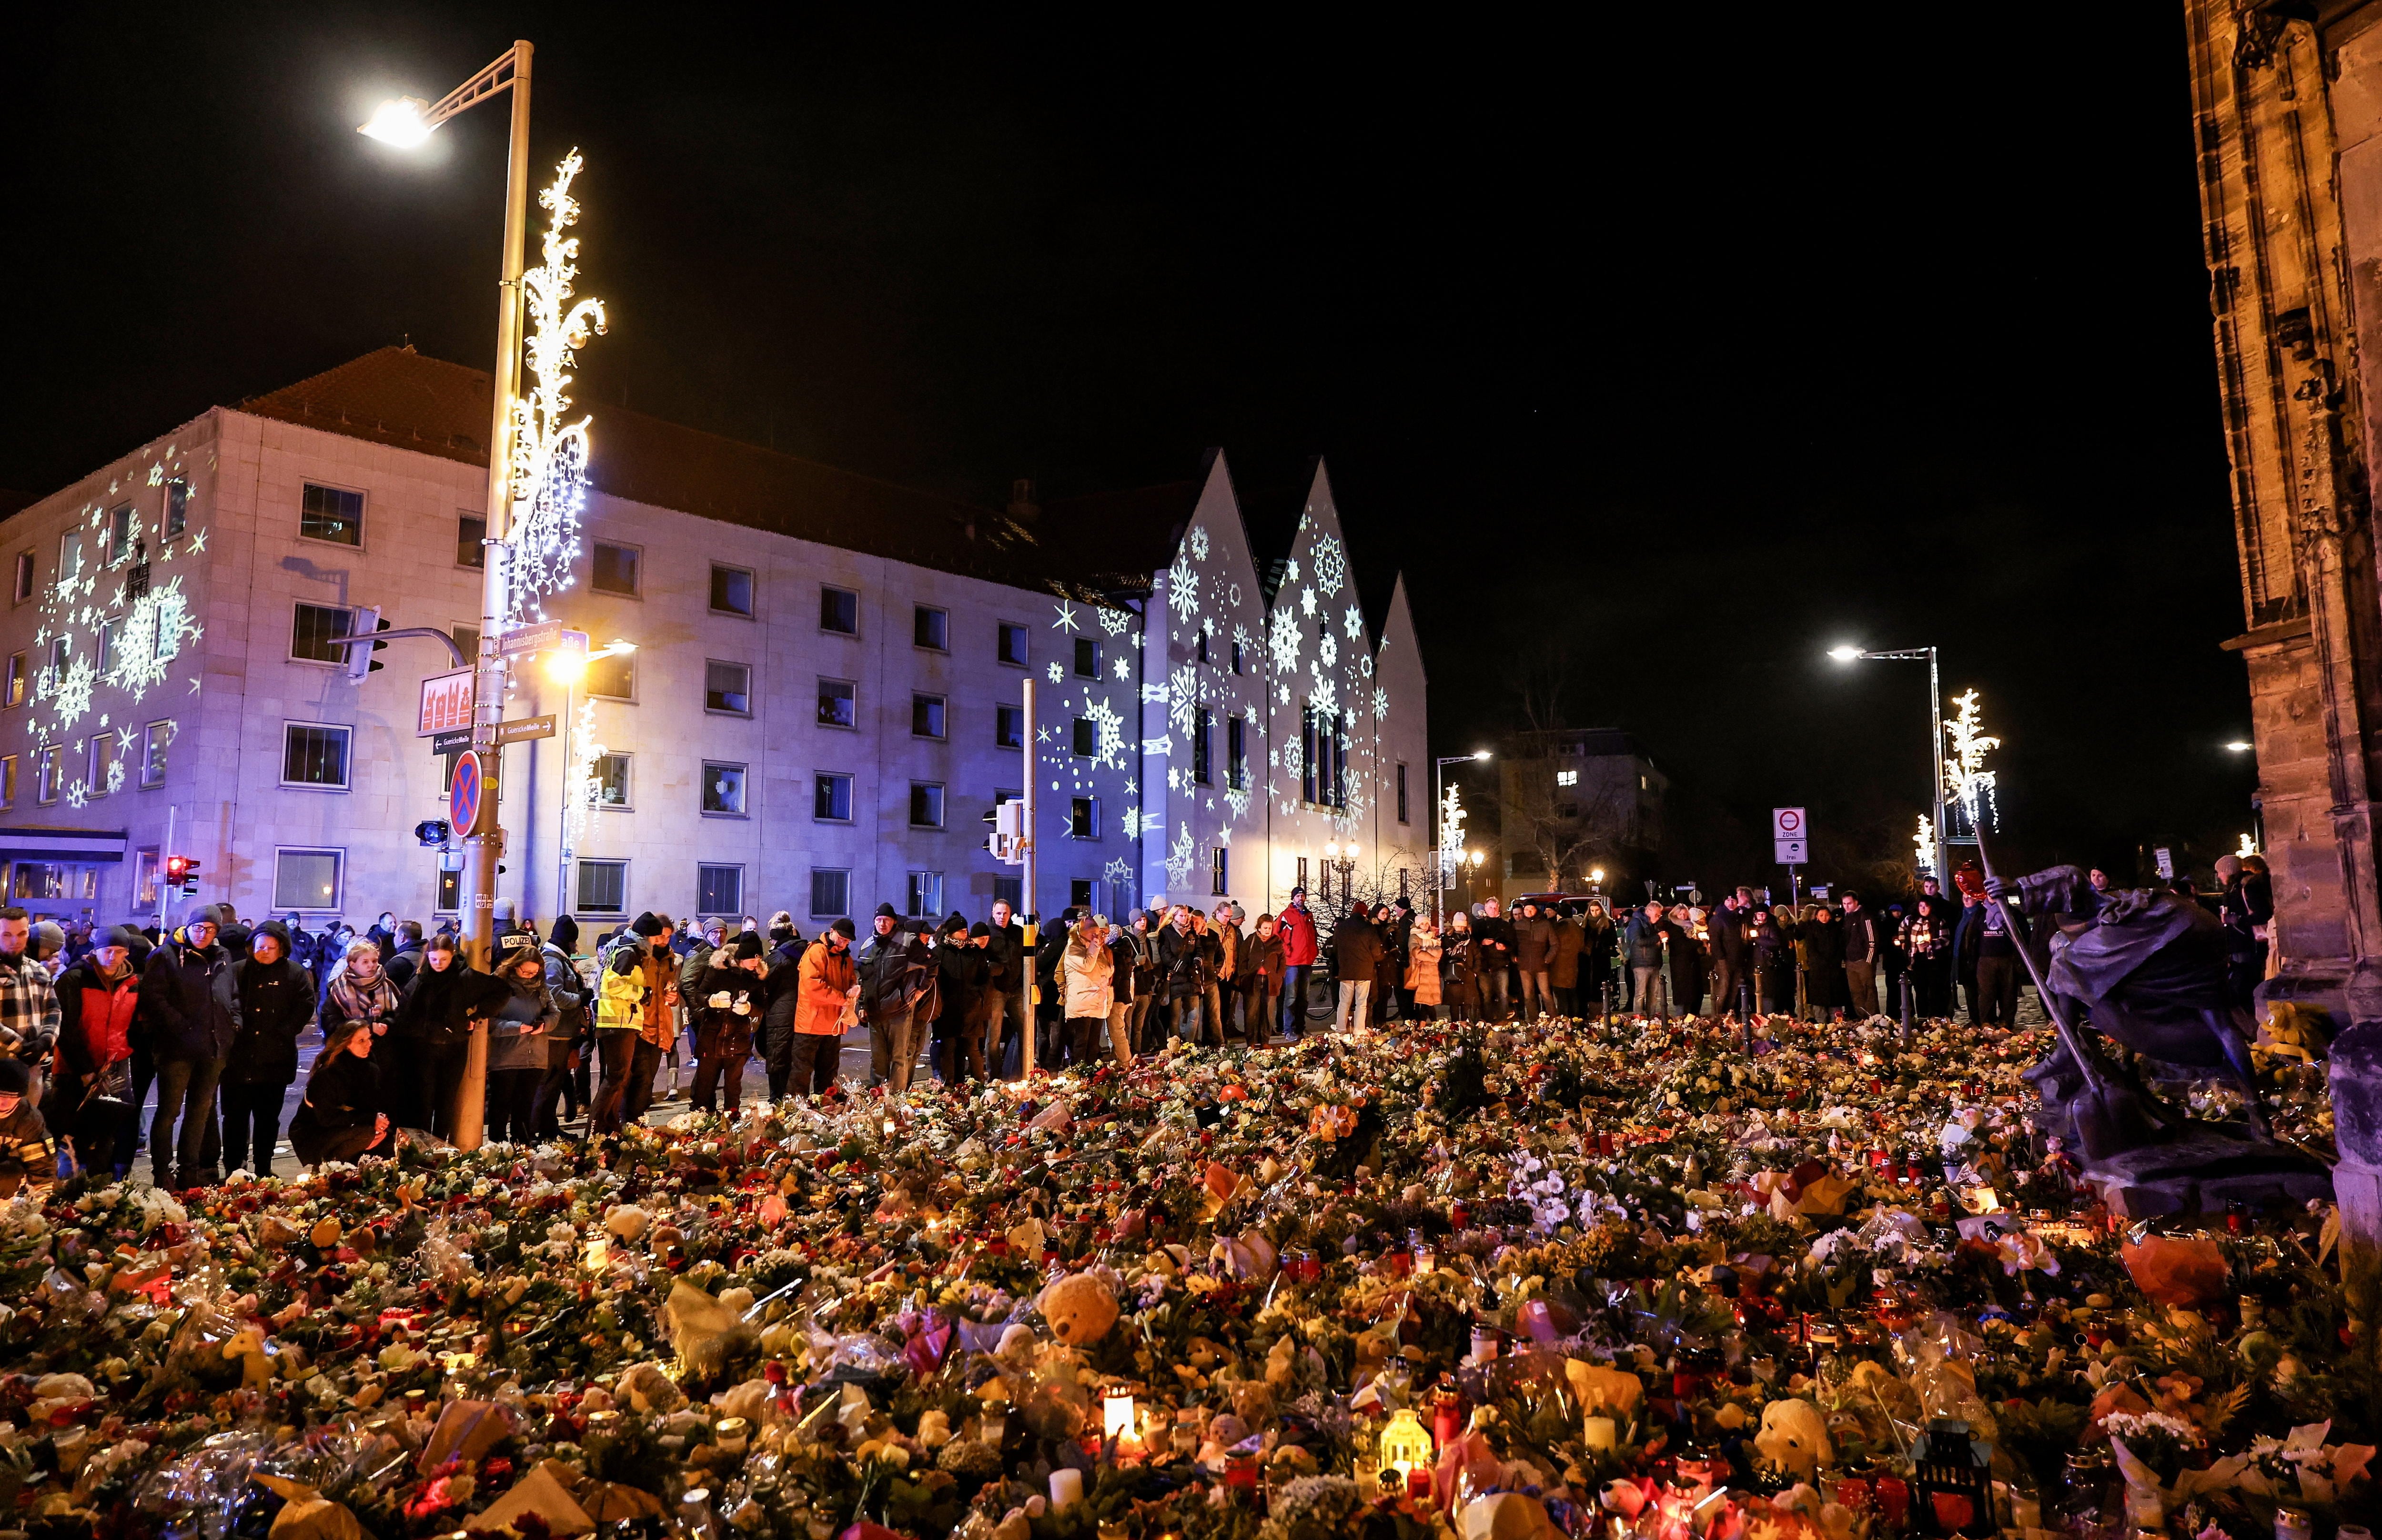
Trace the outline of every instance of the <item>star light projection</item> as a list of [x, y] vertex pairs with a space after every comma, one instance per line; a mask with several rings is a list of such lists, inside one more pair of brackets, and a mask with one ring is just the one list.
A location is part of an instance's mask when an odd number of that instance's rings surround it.
[[[38, 594], [40, 613], [24, 729], [33, 749], [37, 802], [62, 801], [74, 809], [124, 788], [129, 763], [144, 733], [160, 752], [178, 737], [178, 723], [168, 717], [137, 728], [114, 722], [164, 686], [185, 646], [202, 638], [203, 626], [192, 615], [180, 573], [159, 581], [151, 569], [204, 551], [206, 531], [197, 525], [190, 466], [178, 445], [166, 444], [134, 458], [139, 468], [112, 477], [102, 495], [78, 511], [73, 525], [61, 536], [56, 575]], [[156, 507], [143, 509], [138, 491], [162, 488]]]
[[572, 299], [579, 242], [562, 234], [578, 220], [580, 207], [569, 191], [584, 161], [575, 148], [559, 165], [555, 178], [538, 199], [552, 217], [543, 238], [541, 264], [523, 273], [522, 281], [530, 326], [523, 348], [534, 384], [513, 405], [510, 490], [516, 518], [504, 551], [508, 623], [517, 626], [546, 618], [543, 599], [570, 586], [580, 548], [580, 515], [586, 498], [590, 418], [563, 422], [571, 399], [566, 393], [578, 348], [605, 328], [606, 313], [600, 299]]

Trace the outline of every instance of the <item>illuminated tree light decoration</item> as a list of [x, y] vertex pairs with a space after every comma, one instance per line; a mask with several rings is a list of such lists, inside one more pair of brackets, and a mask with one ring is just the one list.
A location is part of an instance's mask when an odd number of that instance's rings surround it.
[[538, 197], [552, 217], [542, 240], [542, 264], [523, 272], [522, 281], [529, 327], [523, 351], [534, 383], [514, 403], [510, 491], [516, 516], [504, 549], [508, 623], [518, 626], [545, 618], [543, 599], [570, 586], [580, 548], [579, 522], [587, 492], [588, 417], [564, 422], [571, 399], [566, 393], [577, 349], [606, 326], [603, 302], [592, 298], [571, 302], [579, 241], [562, 234], [578, 220], [579, 206], [569, 190], [584, 160], [575, 149], [560, 163], [554, 180]]
[[2261, 851], [2251, 835], [2244, 832], [2240, 837], [2239, 846], [2235, 853], [2238, 857], [2245, 859], [2260, 855]]
[[1922, 875], [1937, 875], [1935, 862], [1935, 838], [1932, 817], [1922, 813], [1918, 817], [1916, 833], [1914, 837], [1916, 871]]
[[1953, 700], [1957, 709], [1954, 719], [1943, 726], [1951, 746], [1946, 764], [1946, 793], [1958, 801], [1972, 830], [1981, 826], [1981, 821], [1999, 826], [1994, 801], [1995, 773], [1983, 768], [1986, 754], [2003, 744], [1998, 737], [1983, 734], [1978, 691], [1972, 689]]
[[1452, 783], [1443, 786], [1439, 812], [1439, 862], [1441, 888], [1455, 886], [1457, 864], [1462, 852], [1467, 813], [1463, 805], [1459, 788]]

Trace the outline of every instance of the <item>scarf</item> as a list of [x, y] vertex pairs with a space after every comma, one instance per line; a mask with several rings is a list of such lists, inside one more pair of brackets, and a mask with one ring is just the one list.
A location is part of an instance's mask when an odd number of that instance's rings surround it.
[[350, 974], [342, 972], [330, 984], [330, 997], [340, 1013], [337, 1020], [385, 1021], [393, 1016], [398, 1003], [396, 990], [386, 971], [377, 972], [370, 984], [362, 984]]

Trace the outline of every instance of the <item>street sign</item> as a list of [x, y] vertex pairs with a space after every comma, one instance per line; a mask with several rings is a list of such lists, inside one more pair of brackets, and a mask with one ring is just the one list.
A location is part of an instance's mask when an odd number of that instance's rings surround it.
[[471, 747], [472, 728], [462, 727], [437, 733], [429, 741], [434, 755], [446, 755], [459, 752]]
[[498, 746], [555, 736], [557, 718], [551, 715], [501, 723], [497, 729], [497, 741]]
[[458, 757], [450, 783], [449, 799], [450, 824], [456, 835], [468, 837], [480, 832], [478, 826], [483, 802], [483, 770], [478, 752], [466, 748]]
[[1774, 839], [1781, 841], [1791, 840], [1800, 841], [1808, 838], [1808, 828], [1804, 808], [1774, 808]]
[[2156, 871], [2161, 879], [2172, 881], [2176, 875], [2171, 849], [2167, 847], [2159, 847], [2153, 849]]
[[565, 629], [559, 621], [547, 621], [514, 629], [505, 633], [498, 639], [497, 649], [500, 654], [508, 655], [545, 651], [560, 644]]
[[1810, 861], [1808, 841], [1801, 838], [1787, 838], [1780, 837], [1774, 840], [1775, 859], [1778, 863], [1794, 865], [1806, 864]]
[[457, 727], [468, 728], [471, 725], [474, 694], [473, 668], [466, 667], [426, 678], [421, 683], [417, 737], [431, 737]]

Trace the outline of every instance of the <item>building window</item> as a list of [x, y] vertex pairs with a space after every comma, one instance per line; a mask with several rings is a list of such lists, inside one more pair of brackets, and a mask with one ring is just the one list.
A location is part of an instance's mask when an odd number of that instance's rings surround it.
[[20, 604], [31, 599], [35, 574], [35, 559], [30, 551], [17, 554], [15, 560], [13, 592], [13, 602]]
[[707, 712], [750, 716], [750, 667], [739, 663], [707, 659], [706, 672], [706, 708]]
[[914, 642], [917, 647], [940, 652], [948, 652], [949, 616], [946, 610], [918, 605], [914, 611]]
[[1301, 856], [1295, 860], [1295, 886], [1302, 891], [1307, 888], [1308, 882], [1308, 857]]
[[944, 788], [940, 784], [914, 782], [910, 784], [909, 823], [913, 827], [941, 828], [944, 822]]
[[1100, 644], [1098, 639], [1079, 636], [1074, 640], [1074, 671], [1076, 677], [1096, 679], [1099, 677], [1100, 660]]
[[1090, 718], [1078, 717], [1072, 721], [1072, 752], [1075, 756], [1090, 758], [1097, 755], [1097, 726]]
[[21, 860], [15, 863], [11, 885], [11, 898], [20, 900], [96, 899], [97, 866], [81, 864], [39, 863]]
[[450, 625], [450, 634], [467, 664], [474, 664], [479, 654], [480, 629], [476, 623], [457, 622]]
[[998, 629], [998, 661], [1001, 664], [1023, 667], [1028, 665], [1028, 653], [1027, 628], [1023, 624], [1001, 622]]
[[815, 868], [811, 872], [810, 895], [810, 915], [815, 918], [829, 919], [848, 916], [850, 912], [849, 896], [851, 873], [848, 869]]
[[16, 802], [18, 756], [15, 754], [0, 756], [0, 811], [12, 809]]
[[1310, 804], [1345, 807], [1345, 744], [1339, 735], [1340, 722], [1336, 712], [1320, 709], [1310, 703], [1304, 708], [1302, 726], [1302, 796]]
[[177, 732], [175, 723], [169, 719], [149, 723], [144, 729], [141, 785], [144, 789], [164, 786], [166, 777], [168, 748]]
[[1197, 663], [1204, 666], [1209, 663], [1209, 637], [1207, 631], [1202, 629], [1196, 636], [1196, 648]]
[[1199, 785], [1212, 785], [1211, 764], [1212, 714], [1208, 707], [1195, 707], [1195, 721], [1192, 739], [1193, 778]]
[[1093, 797], [1074, 797], [1070, 801], [1070, 837], [1081, 839], [1099, 839], [1098, 799]]
[[151, 912], [155, 910], [159, 900], [160, 852], [156, 848], [144, 848], [136, 851], [134, 884], [134, 902]]
[[343, 665], [348, 661], [348, 649], [338, 642], [350, 634], [356, 613], [349, 607], [300, 603], [295, 606], [289, 654], [292, 660]]
[[364, 497], [362, 493], [306, 483], [302, 489], [300, 536], [361, 548]]
[[1090, 910], [1095, 904], [1094, 883], [1093, 879], [1070, 879], [1070, 906], [1079, 910]]
[[1229, 894], [1229, 881], [1228, 869], [1229, 849], [1220, 845], [1211, 849], [1211, 895], [1223, 896]]
[[743, 910], [743, 865], [698, 864], [698, 913], [704, 915], [721, 915], [741, 919]]
[[913, 693], [913, 733], [915, 737], [940, 739], [945, 738], [945, 700], [942, 696], [919, 693]]
[[88, 779], [89, 795], [101, 796], [120, 788], [123, 773], [120, 764], [118, 740], [112, 729], [101, 728], [92, 733], [89, 739]]
[[284, 786], [302, 786], [345, 789], [349, 784], [349, 763], [352, 728], [343, 726], [295, 723], [285, 723], [285, 747], [281, 780]]
[[186, 527], [190, 491], [189, 483], [176, 477], [166, 482], [164, 534], [168, 538], [181, 534]]
[[1555, 784], [1560, 787], [1577, 786], [1579, 772], [1576, 769], [1562, 769], [1555, 772]]
[[1023, 876], [996, 874], [993, 879], [993, 902], [1008, 904], [1013, 913], [1023, 911]]
[[822, 630], [840, 634], [857, 635], [858, 595], [853, 592], [823, 585], [821, 590], [820, 618], [819, 624]]
[[27, 654], [21, 652], [9, 656], [6, 666], [4, 701], [6, 707], [15, 707], [23, 704], [27, 689], [28, 668]]
[[122, 617], [104, 619], [98, 629], [95, 642], [95, 669], [104, 679], [117, 664], [118, 646], [125, 622]]
[[1022, 706], [1004, 704], [996, 706], [996, 745], [1002, 748], [1020, 749], [1024, 747], [1024, 728], [1025, 715]]
[[442, 869], [437, 874], [434, 898], [434, 912], [453, 913], [460, 910], [462, 874], [460, 870], [450, 871]]
[[[588, 695], [633, 702], [635, 695], [635, 654], [616, 654], [589, 659], [582, 682], [582, 688]], [[466, 656], [477, 655], [475, 649]]]
[[642, 550], [637, 547], [597, 541], [594, 544], [591, 585], [596, 592], [621, 596], [637, 597], [640, 593]]
[[59, 793], [60, 749], [55, 745], [40, 747], [36, 754], [36, 800], [39, 804], [47, 805], [56, 802]]
[[746, 765], [727, 763], [704, 762], [703, 768], [702, 810], [706, 814], [743, 816], [746, 811]]
[[815, 777], [815, 820], [849, 823], [853, 816], [853, 777], [847, 774], [823, 773]]
[[475, 569], [485, 569], [486, 549], [486, 520], [483, 515], [459, 514], [458, 518], [456, 566]]
[[627, 912], [627, 862], [623, 861], [581, 860], [578, 863], [578, 909], [583, 912], [614, 914]]
[[61, 589], [80, 580], [82, 559], [81, 544], [79, 532], [69, 532], [61, 537], [60, 554], [56, 584]]
[[134, 534], [134, 510], [130, 503], [118, 506], [110, 511], [107, 521], [105, 565], [113, 567], [129, 558], [131, 553]]
[[631, 754], [624, 752], [608, 752], [596, 757], [592, 769], [592, 805], [625, 810], [631, 808]]
[[1396, 765], [1396, 816], [1399, 823], [1410, 823], [1408, 793], [1408, 765], [1400, 761]]
[[290, 911], [336, 912], [340, 909], [344, 860], [343, 849], [276, 848], [272, 908], [276, 913]]
[[944, 877], [939, 872], [914, 871], [907, 874], [906, 914], [916, 917], [934, 917], [943, 913]]
[[755, 611], [755, 574], [747, 569], [715, 563], [710, 566], [710, 607], [713, 612], [748, 618], [753, 617]]
[[1246, 789], [1247, 786], [1246, 719], [1237, 715], [1227, 719], [1227, 764], [1228, 785], [1234, 789]]
[[1245, 671], [1245, 657], [1243, 644], [1236, 641], [1231, 644], [1230, 654], [1231, 672], [1235, 676], [1242, 675]]
[[70, 640], [66, 634], [60, 634], [51, 640], [48, 661], [35, 683], [36, 698], [46, 698], [55, 692], [67, 670], [70, 650]]
[[856, 727], [855, 685], [851, 681], [820, 678], [817, 681], [817, 724], [824, 727], [852, 728]]

